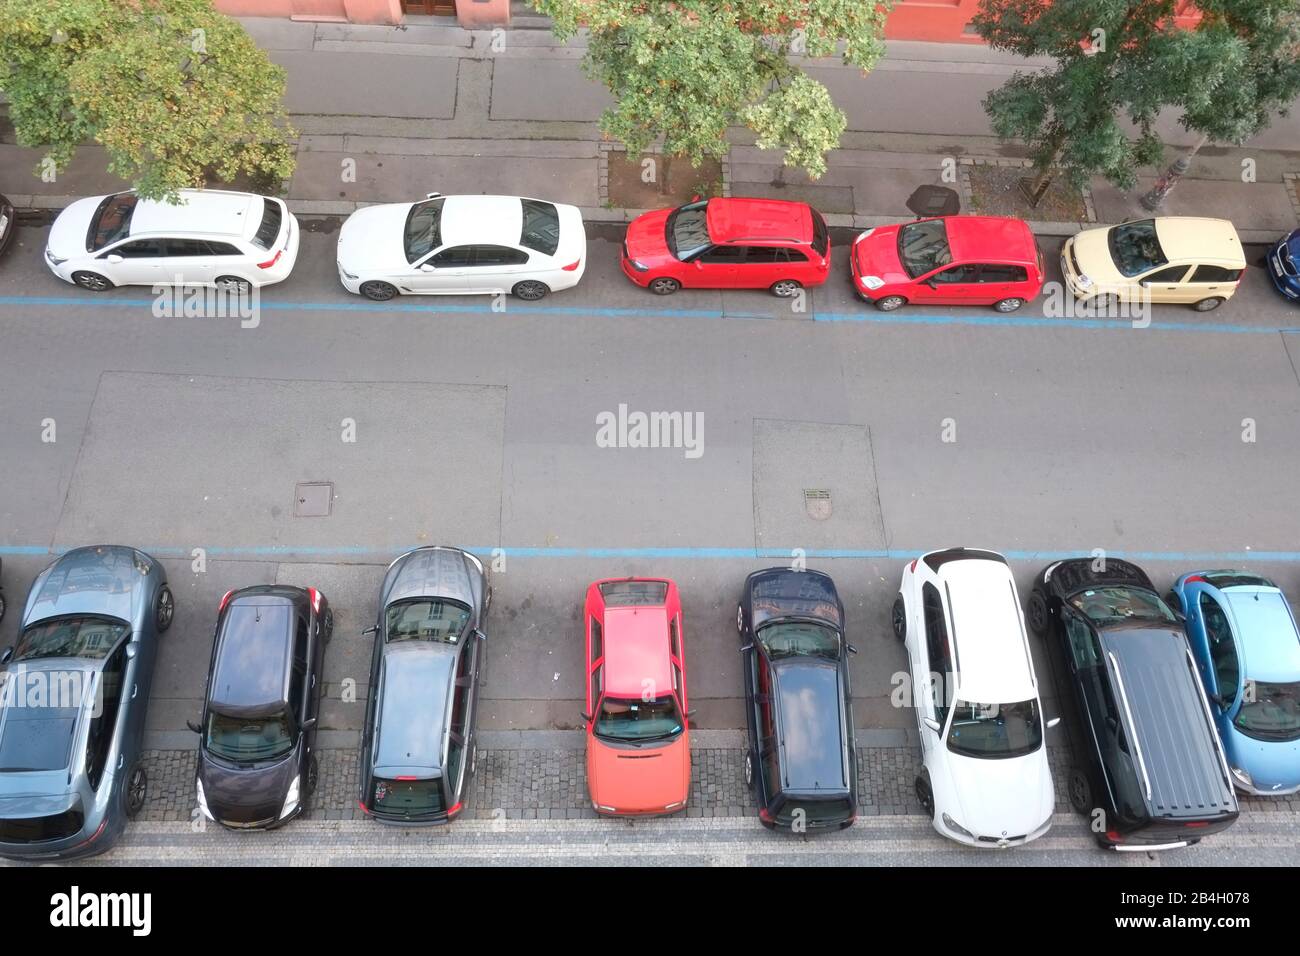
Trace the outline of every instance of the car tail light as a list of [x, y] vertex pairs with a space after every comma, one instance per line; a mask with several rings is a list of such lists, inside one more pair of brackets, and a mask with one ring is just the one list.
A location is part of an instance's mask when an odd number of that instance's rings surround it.
[[581, 264], [581, 260], [579, 259], [568, 265], [563, 266], [561, 270], [571, 272], [577, 270]]
[[1113, 843], [1119, 843], [1123, 842], [1121, 834], [1115, 830], [1107, 830], [1105, 835], [1106, 835], [1107, 840]]
[[1209, 825], [1207, 821], [1191, 821], [1183, 825], [1187, 828], [1203, 828]]
[[447, 813], [448, 819], [451, 819], [460, 813], [463, 808], [463, 804], [459, 802], [450, 807]]
[[106, 829], [108, 821], [107, 817], [99, 826], [95, 832], [89, 838], [73, 847], [74, 850], [88, 845], [98, 839]]
[[321, 605], [321, 596], [319, 591], [311, 586], [307, 589], [314, 612], [319, 613]]
[[759, 810], [759, 819], [766, 823], [774, 823], [774, 819], [766, 807]]
[[222, 598], [219, 607], [219, 613], [223, 610], [229, 601], [233, 593], [233, 589], [226, 591]]
[[262, 269], [268, 269], [276, 264], [283, 253], [284, 250], [280, 250], [275, 253], [273, 258], [267, 261], [258, 263], [257, 266]]
[[394, 779], [398, 781], [414, 781], [420, 778], [411, 775], [396, 776]]
[[1185, 584], [1196, 583], [1207, 583], [1206, 578], [1201, 575], [1192, 575], [1185, 579]]
[[910, 570], [914, 573], [919, 559], [914, 559], [911, 563]]
[[369, 815], [370, 811], [359, 798], [357, 802], [360, 809], [364, 814]]

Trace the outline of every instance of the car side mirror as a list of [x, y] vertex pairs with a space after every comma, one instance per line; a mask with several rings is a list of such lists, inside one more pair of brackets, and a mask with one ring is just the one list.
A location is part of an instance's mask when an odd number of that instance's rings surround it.
[[592, 715], [584, 712], [579, 714], [585, 723], [589, 723], [593, 721]]
[[363, 636], [369, 635], [373, 635], [378, 633], [378, 625], [373, 625], [368, 627], [367, 627], [361, 632]]
[[124, 261], [124, 257], [115, 253], [107, 256], [106, 261], [111, 264], [119, 264]]
[[1057, 717], [1051, 718], [1047, 721], [1046, 726], [1048, 729], [1052, 729], [1058, 726], [1061, 722], [1061, 718], [1059, 716]]
[[473, 631], [473, 635], [480, 640], [486, 640], [486, 634], [479, 628], [475, 628]]
[[923, 724], [932, 731], [937, 734], [942, 732], [942, 726], [938, 721], [932, 718], [923, 718]]
[[133, 641], [126, 645], [125, 651], [125, 655], [128, 661], [135, 660], [138, 655], [138, 644]]
[[697, 269], [702, 270], [703, 268], [703, 262], [698, 258], [693, 261], [693, 263]]
[[309, 731], [315, 728], [318, 722], [318, 718], [312, 717], [304, 721], [301, 725], [301, 731]]
[[743, 653], [753, 650], [754, 645], [751, 643], [743, 645], [740, 649], [740, 652]]
[[849, 653], [856, 654], [858, 653], [858, 649], [853, 644], [847, 644], [846, 646]]
[[11, 646], [6, 648], [3, 652], [0, 652], [0, 665], [8, 663], [12, 658], [14, 650], [15, 649]]
[[420, 272], [430, 273], [436, 271], [436, 267], [430, 263], [423, 263], [419, 268]]
[[197, 734], [202, 734], [202, 728], [200, 724], [193, 720], [187, 720], [186, 725], [188, 729]]
[[924, 284], [933, 290], [937, 289], [938, 284], [937, 280], [931, 278], [924, 281]]
[[439, 192], [433, 192], [426, 193], [427, 199], [435, 199], [440, 197], [443, 195]]
[[1181, 623], [1186, 623], [1187, 619], [1183, 611], [1177, 608], [1171, 608], [1174, 614], [1176, 619]]

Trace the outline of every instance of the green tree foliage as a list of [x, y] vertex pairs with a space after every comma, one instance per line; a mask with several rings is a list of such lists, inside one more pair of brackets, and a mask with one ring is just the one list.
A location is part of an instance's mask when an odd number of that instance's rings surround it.
[[92, 139], [106, 147], [111, 172], [131, 182], [148, 198], [173, 197], [178, 189], [203, 185], [210, 177], [228, 181], [243, 173], [269, 186], [293, 173], [292, 137], [282, 103], [286, 75], [257, 47], [235, 20], [215, 12], [209, 0], [0, 0], [0, 88], [9, 100], [9, 114], [21, 145], [44, 149], [58, 170], [65, 168], [79, 145]]
[[585, 26], [589, 31], [586, 73], [609, 88], [616, 102], [600, 120], [605, 135], [623, 142], [631, 153], [641, 153], [661, 137], [666, 155], [688, 157], [693, 165], [727, 154], [727, 129], [741, 124], [753, 131], [761, 148], [784, 150], [784, 165], [802, 167], [815, 179], [826, 170], [825, 154], [837, 146], [847, 121], [823, 86], [803, 72], [792, 58], [841, 56], [843, 61], [869, 71], [883, 53], [882, 30], [888, 6], [859, 0], [532, 0], [538, 11], [553, 18], [555, 36], [567, 41]]
[[1043, 186], [1053, 167], [1062, 168], [1076, 186], [1099, 173], [1121, 188], [1133, 188], [1139, 168], [1161, 163], [1163, 150], [1154, 125], [1163, 110], [1179, 110], [1184, 127], [1216, 140], [1240, 143], [1263, 128], [1300, 93], [1300, 68], [1296, 64], [1300, 33], [1300, 0], [1205, 0], [1196, 5], [1205, 15], [1194, 29], [1175, 26], [1176, 0], [982, 0], [973, 25], [990, 46], [1029, 57], [1050, 56], [1055, 64], [1037, 72], [1016, 72], [1002, 87], [989, 94], [984, 103], [998, 137], [1028, 142]]

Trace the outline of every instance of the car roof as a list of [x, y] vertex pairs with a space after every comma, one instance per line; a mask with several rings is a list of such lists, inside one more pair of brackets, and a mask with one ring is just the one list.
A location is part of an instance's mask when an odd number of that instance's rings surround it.
[[846, 792], [850, 787], [844, 752], [844, 711], [838, 666], [831, 662], [800, 658], [777, 663], [772, 669], [781, 747], [779, 757], [783, 791], [812, 792]]
[[130, 236], [145, 234], [209, 235], [216, 236], [241, 237], [252, 233], [260, 225], [263, 197], [252, 194], [215, 190], [182, 190], [178, 193], [183, 202], [176, 205], [155, 200], [139, 199], [131, 218]]
[[1252, 587], [1230, 587], [1221, 592], [1237, 625], [1235, 629], [1245, 662], [1245, 677], [1256, 681], [1287, 682], [1300, 679], [1300, 642], [1293, 619], [1282, 593], [1274, 588]]
[[716, 243], [746, 240], [810, 242], [813, 237], [811, 208], [805, 203], [777, 200], [742, 198], [714, 198], [707, 201], [706, 222], [710, 239]]
[[1172, 262], [1217, 262], [1244, 269], [1246, 261], [1237, 231], [1230, 221], [1220, 219], [1188, 217], [1159, 217], [1154, 220], [1158, 241], [1167, 258]]
[[657, 696], [668, 693], [673, 686], [670, 665], [669, 636], [669, 618], [665, 607], [639, 607], [607, 607], [604, 613], [603, 633], [605, 669], [603, 685], [606, 692], [617, 697], [640, 698], [646, 691], [645, 681], [651, 681], [652, 692]]
[[944, 219], [953, 262], [1009, 261], [1031, 265], [1037, 262], [1038, 250], [1033, 234], [1025, 222], [1017, 218], [984, 216], [952, 216]]
[[947, 593], [952, 626], [958, 696], [964, 700], [980, 703], [1006, 703], [1027, 700], [1037, 695], [1030, 653], [1010, 570], [1003, 561], [976, 557], [967, 557], [942, 563], [936, 574]]
[[437, 770], [442, 768], [442, 747], [452, 694], [457, 657], [455, 647], [450, 645], [402, 643], [386, 646], [383, 661], [383, 691], [380, 703], [379, 732], [375, 746], [374, 767], [407, 767]]
[[210, 702], [217, 711], [233, 716], [251, 715], [276, 710], [288, 701], [290, 665], [295, 628], [294, 602], [285, 596], [255, 595], [239, 600], [232, 600], [223, 613], [218, 639], [217, 655], [213, 667]]
[[523, 226], [523, 209], [520, 197], [500, 196], [458, 196], [445, 197], [440, 220], [440, 232], [442, 243], [448, 246], [479, 244], [518, 246]]
[[1236, 802], [1220, 756], [1217, 732], [1211, 724], [1198, 676], [1193, 672], [1185, 637], [1180, 629], [1131, 625], [1099, 630], [1103, 651], [1116, 662], [1105, 661], [1107, 672], [1120, 675], [1115, 685], [1116, 704], [1124, 714], [1131, 714], [1133, 731], [1141, 755], [1131, 750], [1140, 790], [1145, 793], [1142, 766], [1150, 783], [1149, 808], [1153, 814], [1174, 817], [1201, 816], [1235, 811]]

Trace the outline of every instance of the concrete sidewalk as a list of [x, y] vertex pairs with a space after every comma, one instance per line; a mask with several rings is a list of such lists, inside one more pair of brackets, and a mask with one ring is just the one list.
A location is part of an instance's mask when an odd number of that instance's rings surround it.
[[[415, 18], [406, 27], [391, 27], [244, 19], [248, 31], [289, 74], [287, 105], [301, 134], [296, 172], [286, 192], [294, 209], [303, 214], [344, 215], [367, 203], [404, 200], [434, 189], [444, 192], [501, 192], [541, 195], [578, 205], [592, 221], [623, 222], [641, 210], [617, 208], [608, 194], [607, 164], [618, 146], [602, 143], [596, 121], [610, 97], [581, 71], [582, 38], [560, 45], [548, 30], [466, 31], [439, 18]], [[890, 42], [886, 59], [869, 76], [835, 62], [817, 61], [808, 70], [828, 86], [849, 118], [849, 129], [819, 182], [781, 166], [780, 154], [756, 149], [745, 130], [733, 131], [733, 150], [723, 169], [724, 191], [804, 199], [823, 209], [832, 225], [858, 228], [910, 216], [904, 201], [921, 184], [961, 186], [951, 178], [955, 162], [1018, 163], [1024, 151], [993, 138], [979, 101], [1015, 71], [1038, 65], [976, 46]], [[1300, 172], [1300, 119], [1292, 115], [1242, 149], [1206, 148], [1167, 203], [1167, 213], [1232, 217], [1247, 240], [1269, 238], [1295, 227], [1300, 213], [1295, 174]], [[0, 146], [0, 189], [20, 206], [59, 207], [75, 196], [108, 191], [123, 185], [105, 172], [102, 150], [88, 146], [53, 184], [31, 176], [40, 153], [12, 145], [12, 134]], [[1100, 179], [1094, 181], [1090, 206], [1096, 223], [1115, 222], [1142, 215], [1133, 194], [1123, 194]], [[1193, 138], [1171, 118], [1161, 127], [1172, 157]], [[1037, 231], [1067, 234], [1080, 223], [1035, 223]], [[1245, 168], [1253, 168], [1254, 182], [1242, 181]]]

